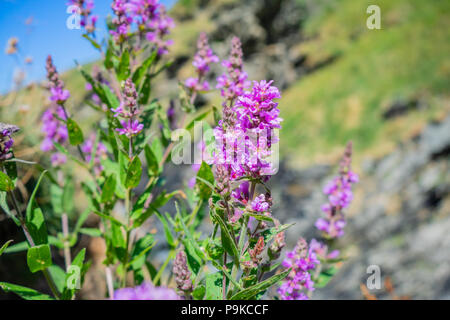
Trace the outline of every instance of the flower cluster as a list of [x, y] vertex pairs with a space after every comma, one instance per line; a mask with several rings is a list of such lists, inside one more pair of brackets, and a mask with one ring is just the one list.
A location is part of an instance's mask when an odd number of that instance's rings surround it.
[[115, 113], [114, 116], [123, 118], [125, 119], [120, 121], [122, 128], [115, 129], [122, 135], [125, 135], [129, 138], [136, 135], [142, 131], [144, 127], [136, 118], [140, 113], [138, 108], [137, 101], [137, 94], [135, 86], [131, 78], [130, 78], [125, 81], [124, 88], [123, 100], [117, 109], [111, 109]]
[[[68, 138], [68, 134], [66, 124], [60, 120], [67, 120], [67, 115], [64, 108], [64, 103], [70, 96], [69, 91], [64, 89], [64, 83], [59, 77], [59, 75], [53, 63], [51, 56], [48, 56], [46, 65], [47, 77], [49, 84], [49, 89], [51, 94], [49, 99], [51, 103], [50, 107], [43, 113], [42, 119], [42, 132], [44, 133], [45, 137], [41, 145], [41, 150], [45, 152], [54, 151], [54, 142], [61, 144], [65, 143]], [[52, 154], [51, 159], [52, 165], [56, 166], [64, 164], [66, 161], [66, 156], [59, 152]]]
[[[106, 146], [102, 143], [98, 141], [96, 148], [93, 161], [95, 174], [98, 175], [103, 171], [103, 167], [101, 163], [101, 160], [106, 157], [107, 151]], [[88, 164], [92, 160], [93, 150], [96, 139], [96, 134], [91, 134], [89, 138], [85, 141], [81, 147], [81, 151], [83, 152], [85, 159]]]
[[96, 27], [96, 23], [98, 19], [98, 15], [93, 15], [91, 16], [92, 11], [94, 8], [94, 1], [92, 0], [70, 0], [69, 5], [74, 5], [78, 7], [79, 9], [79, 13], [81, 17], [80, 25], [84, 28], [88, 34], [94, 33]]
[[151, 42], [155, 44], [157, 51], [160, 56], [168, 53], [168, 47], [173, 44], [173, 40], [169, 39], [168, 40], [164, 39], [170, 34], [170, 29], [174, 28], [175, 25], [172, 18], [167, 15], [164, 5], [158, 3], [159, 7], [159, 11], [154, 19], [150, 20], [147, 25], [150, 30], [146, 35], [146, 39]]
[[187, 263], [187, 258], [183, 249], [177, 253], [173, 266], [173, 272], [175, 276], [175, 281], [179, 290], [185, 294], [189, 294], [193, 290], [193, 286], [191, 278], [191, 273], [188, 268]]
[[275, 169], [270, 158], [272, 154], [272, 145], [278, 142], [277, 138], [274, 134], [274, 129], [281, 128], [281, 119], [279, 115], [278, 103], [273, 100], [281, 97], [278, 89], [270, 84], [273, 82], [262, 81], [260, 82], [254, 82], [252, 90], [245, 93], [238, 98], [236, 103], [233, 107], [233, 111], [236, 115], [236, 119], [232, 127], [222, 119], [219, 123], [219, 126], [215, 128], [215, 136], [219, 151], [216, 155], [216, 164], [225, 164], [230, 165], [230, 172], [232, 179], [244, 177], [250, 177], [256, 179], [267, 180], [270, 176], [274, 174]]
[[130, 29], [133, 22], [136, 22], [139, 35], [145, 35], [146, 39], [155, 45], [158, 55], [163, 55], [168, 53], [168, 47], [172, 44], [172, 40], [164, 39], [170, 34], [170, 30], [174, 27], [173, 19], [168, 16], [164, 5], [157, 0], [114, 0], [112, 8], [116, 16], [113, 20], [116, 29], [110, 31], [116, 42], [120, 44], [124, 42], [129, 36]]
[[218, 63], [219, 59], [213, 52], [209, 45], [208, 40], [206, 33], [202, 32], [199, 37], [197, 44], [198, 51], [194, 57], [193, 66], [196, 68], [197, 78], [191, 77], [185, 81], [185, 85], [190, 91], [192, 95], [194, 92], [205, 91], [210, 90], [210, 86], [208, 82], [205, 78], [209, 70], [212, 63]]
[[139, 286], [132, 288], [124, 288], [116, 290], [114, 294], [114, 300], [180, 300], [181, 298], [177, 295], [175, 291], [166, 287], [157, 287], [150, 283], [146, 282]]
[[225, 60], [221, 63], [226, 69], [228, 71], [216, 79], [218, 83], [216, 88], [221, 90], [221, 94], [224, 99], [225, 97], [224, 109], [228, 102], [231, 107], [235, 99], [243, 94], [245, 89], [249, 87], [251, 83], [247, 80], [248, 76], [247, 74], [243, 69], [243, 55], [240, 38], [236, 37], [232, 37], [232, 47], [230, 56], [229, 60]]
[[315, 226], [324, 233], [327, 238], [338, 238], [343, 236], [346, 223], [343, 210], [349, 206], [353, 198], [352, 185], [359, 181], [358, 175], [351, 170], [352, 152], [352, 145], [350, 142], [346, 148], [344, 156], [341, 162], [339, 175], [326, 185], [323, 190], [324, 194], [328, 196], [328, 203], [322, 206], [322, 211], [326, 213], [326, 218], [320, 218], [316, 221]]
[[12, 153], [11, 152], [14, 141], [11, 136], [12, 134], [13, 133], [19, 130], [19, 128], [15, 126], [7, 125], [0, 123], [0, 161], [8, 160], [12, 157]]
[[[62, 144], [66, 142], [68, 138], [68, 133], [66, 125], [58, 119], [66, 120], [65, 112], [61, 106], [53, 106], [46, 110], [41, 118], [42, 122], [42, 132], [46, 135], [41, 145], [41, 150], [45, 152], [53, 151], [55, 150], [54, 143]], [[58, 152], [51, 155], [51, 159], [52, 165], [56, 166], [64, 164], [66, 161], [66, 156], [63, 154]]]
[[66, 100], [70, 97], [70, 92], [64, 89], [64, 83], [59, 77], [59, 75], [53, 63], [52, 57], [49, 55], [47, 58], [46, 64], [47, 78], [49, 82], [49, 88], [51, 92], [50, 101], [54, 102], [58, 105], [63, 105]]
[[314, 270], [319, 263], [320, 263], [316, 256], [315, 252], [311, 249], [303, 238], [300, 238], [294, 249], [286, 254], [286, 258], [282, 263], [283, 267], [288, 268], [292, 268], [290, 272], [283, 282], [278, 291], [282, 300], [305, 300], [309, 298], [304, 292], [304, 290], [314, 291], [314, 284], [311, 278], [310, 270]]
[[128, 0], [114, 0], [111, 7], [114, 12], [115, 16], [112, 20], [113, 25], [114, 24], [115, 28], [114, 30], [110, 30], [110, 34], [114, 36], [114, 41], [118, 44], [122, 44], [128, 37], [130, 26], [133, 20], [130, 16], [127, 15], [127, 6]]

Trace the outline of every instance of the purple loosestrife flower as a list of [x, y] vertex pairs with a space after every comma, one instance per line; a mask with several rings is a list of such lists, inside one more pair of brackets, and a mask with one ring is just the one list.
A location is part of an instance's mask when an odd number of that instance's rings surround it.
[[111, 7], [114, 12], [115, 16], [112, 20], [112, 22], [115, 26], [115, 30], [110, 30], [110, 34], [114, 36], [114, 41], [118, 44], [122, 44], [128, 37], [128, 33], [133, 20], [132, 17], [128, 16], [127, 12], [127, 8], [128, 0], [113, 0]]
[[155, 287], [152, 283], [145, 282], [139, 286], [132, 288], [124, 288], [116, 290], [114, 294], [114, 300], [181, 300], [181, 298], [177, 295], [175, 291], [169, 288], [165, 287]]
[[188, 268], [187, 263], [186, 253], [182, 250], [177, 253], [173, 266], [173, 272], [175, 276], [175, 280], [178, 289], [186, 295], [188, 295], [192, 292], [193, 288], [193, 284], [191, 279], [191, 273]]
[[328, 203], [322, 206], [322, 211], [326, 214], [326, 218], [320, 218], [316, 221], [315, 226], [324, 233], [327, 238], [338, 238], [343, 236], [344, 232], [343, 230], [346, 224], [345, 218], [343, 212], [350, 204], [353, 198], [352, 185], [359, 181], [358, 175], [351, 170], [352, 150], [352, 144], [350, 141], [346, 148], [344, 156], [341, 162], [339, 175], [326, 185], [323, 190], [324, 194], [328, 196]]
[[244, 93], [244, 90], [250, 86], [250, 82], [247, 80], [248, 76], [246, 72], [243, 71], [243, 59], [242, 61], [243, 54], [239, 37], [232, 37], [232, 47], [230, 56], [229, 60], [222, 61], [222, 65], [226, 68], [227, 72], [223, 74], [219, 77], [217, 79], [218, 84], [217, 84], [216, 88], [221, 90], [221, 94], [224, 99], [225, 97], [224, 109], [226, 106], [228, 101], [230, 109], [232, 107], [233, 101]]
[[244, 177], [250, 177], [266, 181], [270, 176], [274, 174], [275, 169], [270, 158], [272, 155], [272, 145], [278, 142], [277, 138], [274, 133], [274, 129], [280, 129], [282, 120], [279, 116], [278, 104], [272, 100], [282, 97], [276, 87], [271, 86], [272, 82], [262, 81], [260, 82], [255, 82], [251, 91], [247, 91], [243, 95], [239, 97], [233, 108], [236, 119], [231, 125], [223, 120], [220, 121], [214, 132], [219, 152], [215, 153], [216, 159], [216, 163], [227, 164], [231, 165], [231, 175], [232, 179]]
[[210, 69], [210, 65], [213, 63], [218, 63], [219, 59], [213, 52], [209, 45], [208, 40], [206, 33], [202, 32], [199, 37], [197, 44], [198, 51], [194, 57], [193, 66], [196, 68], [197, 78], [188, 78], [185, 82], [185, 86], [190, 90], [191, 94], [201, 91], [208, 91], [210, 88], [209, 83], [205, 79], [206, 76]]
[[114, 116], [126, 119], [120, 121], [122, 128], [115, 129], [122, 135], [125, 135], [129, 138], [138, 134], [143, 130], [144, 126], [136, 119], [139, 115], [140, 111], [137, 104], [137, 94], [135, 86], [131, 78], [130, 78], [125, 81], [124, 88], [124, 96], [123, 100], [118, 108], [111, 110], [115, 113]]
[[[103, 166], [101, 164], [101, 160], [106, 157], [107, 153], [107, 151], [106, 147], [103, 143], [99, 142], [98, 142], [96, 146], [93, 163], [94, 165], [94, 171], [96, 175], [100, 175], [103, 170]], [[89, 163], [92, 159], [92, 154], [94, 145], [96, 140], [96, 136], [95, 134], [91, 134], [89, 138], [84, 143], [81, 147], [81, 150], [85, 156], [85, 160]]]
[[[49, 90], [51, 94], [49, 98], [51, 105], [43, 114], [41, 119], [42, 121], [42, 129], [41, 129], [45, 136], [40, 149], [45, 152], [53, 151], [55, 150], [54, 143], [63, 144], [67, 141], [68, 137], [67, 127], [64, 122], [59, 119], [67, 120], [67, 116], [64, 107], [64, 103], [70, 96], [69, 91], [64, 89], [64, 84], [62, 80], [60, 80], [59, 75], [53, 63], [51, 56], [48, 55], [46, 65], [47, 75]], [[58, 166], [63, 164], [66, 162], [66, 158], [65, 154], [55, 153], [51, 156], [51, 161], [53, 166]]]
[[70, 97], [70, 92], [64, 89], [64, 83], [59, 77], [59, 75], [53, 63], [52, 57], [49, 55], [47, 58], [46, 63], [47, 77], [49, 84], [49, 89], [51, 94], [50, 99], [51, 102], [54, 102], [59, 105], [63, 105], [66, 100]]
[[13, 148], [14, 141], [11, 136], [15, 132], [19, 131], [19, 128], [13, 125], [11, 125], [0, 123], [0, 161], [1, 161], [7, 160], [13, 157], [12, 150], [12, 146]]
[[175, 26], [173, 19], [166, 14], [166, 10], [164, 5], [160, 4], [158, 13], [157, 18], [150, 20], [147, 25], [151, 31], [146, 34], [146, 39], [151, 42], [155, 44], [159, 56], [165, 55], [169, 52], [168, 48], [173, 44], [173, 40], [169, 39], [167, 40], [164, 38], [170, 34], [170, 29], [174, 28]]
[[172, 40], [166, 40], [165, 37], [170, 34], [170, 30], [174, 27], [173, 19], [168, 16], [164, 5], [158, 0], [129, 0], [126, 4], [126, 8], [129, 15], [136, 23], [138, 27], [138, 31], [140, 35], [145, 33], [146, 39], [154, 44], [158, 54], [160, 56], [168, 53], [168, 47], [173, 43]]
[[293, 251], [287, 252], [286, 257], [282, 263], [283, 267], [288, 268], [292, 268], [289, 274], [283, 281], [282, 285], [279, 287], [278, 292], [282, 300], [307, 300], [308, 298], [304, 292], [305, 290], [314, 291], [314, 285], [309, 271], [314, 269], [320, 263], [316, 256], [315, 252], [309, 248], [305, 240], [301, 237]]
[[80, 11], [78, 12], [81, 16], [81, 18], [80, 25], [85, 28], [86, 32], [89, 34], [94, 33], [96, 27], [96, 23], [98, 19], [98, 16], [96, 15], [91, 16], [92, 11], [94, 8], [94, 1], [92, 0], [70, 0], [68, 4], [69, 5], [74, 5], [78, 7]]

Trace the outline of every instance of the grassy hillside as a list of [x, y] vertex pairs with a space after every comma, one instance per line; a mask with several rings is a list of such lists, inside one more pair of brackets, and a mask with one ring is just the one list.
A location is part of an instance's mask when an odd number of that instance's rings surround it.
[[[351, 0], [329, 1], [322, 0], [307, 21], [305, 32], [309, 40], [299, 45], [299, 49], [307, 55], [307, 63], [312, 64], [335, 57], [334, 61], [299, 81], [285, 92], [282, 101], [282, 115], [285, 119], [284, 128], [281, 133], [284, 143], [282, 150], [296, 164], [319, 160], [330, 159], [348, 139], [353, 139], [358, 154], [381, 154], [389, 150], [399, 141], [415, 134], [429, 119], [439, 117], [450, 109], [449, 93], [450, 85], [450, 2], [434, 0], [430, 1], [412, 0], [355, 1]], [[366, 28], [366, 6], [376, 3], [381, 7], [382, 30], [370, 30]], [[395, 102], [415, 104], [421, 107], [395, 118], [384, 120], [382, 115]]]

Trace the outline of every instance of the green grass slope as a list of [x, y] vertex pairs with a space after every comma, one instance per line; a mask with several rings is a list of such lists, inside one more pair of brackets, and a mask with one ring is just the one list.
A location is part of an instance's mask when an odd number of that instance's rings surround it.
[[[357, 154], [364, 156], [368, 154], [381, 155], [394, 147], [396, 143], [413, 135], [430, 119], [440, 117], [449, 110], [450, 68], [450, 2], [435, 0], [358, 1], [350, 0], [328, 1], [321, 0], [315, 3], [316, 7], [304, 28], [308, 41], [299, 44], [299, 49], [308, 57], [306, 62], [312, 65], [332, 57], [336, 59], [296, 83], [285, 92], [281, 103], [282, 115], [285, 120], [281, 135], [283, 144], [281, 150], [296, 165], [317, 161], [331, 161], [341, 151], [345, 142], [350, 139], [354, 141]], [[393, 119], [384, 120], [382, 114], [396, 101], [412, 101], [418, 100], [424, 107]], [[366, 26], [368, 4], [378, 4], [381, 9], [381, 30], [369, 30]]]

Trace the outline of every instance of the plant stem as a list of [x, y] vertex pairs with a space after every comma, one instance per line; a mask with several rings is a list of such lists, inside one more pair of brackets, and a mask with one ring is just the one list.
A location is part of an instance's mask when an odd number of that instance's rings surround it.
[[66, 213], [63, 213], [61, 218], [63, 235], [64, 237], [64, 256], [65, 260], [66, 272], [67, 272], [71, 264], [71, 254], [69, 242], [69, 233], [68, 218]]
[[225, 272], [227, 261], [227, 254], [225, 251], [223, 259], [223, 271], [224, 269], [223, 276], [222, 286], [223, 290], [223, 300], [226, 300], [226, 291], [227, 293], [226, 286], [226, 277]]

